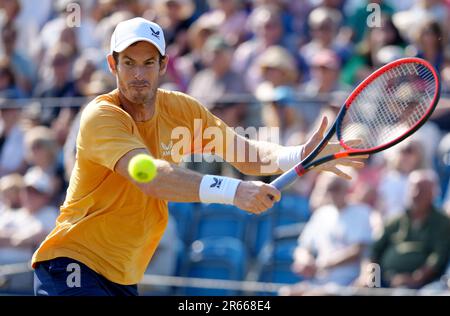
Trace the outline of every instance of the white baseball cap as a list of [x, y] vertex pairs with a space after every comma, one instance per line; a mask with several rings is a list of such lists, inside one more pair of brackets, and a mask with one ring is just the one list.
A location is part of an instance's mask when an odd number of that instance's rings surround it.
[[110, 53], [116, 52], [119, 53], [123, 51], [132, 44], [139, 41], [145, 41], [154, 45], [163, 56], [165, 56], [165, 41], [163, 31], [159, 25], [155, 23], [140, 17], [137, 17], [118, 23], [112, 35], [111, 42]]

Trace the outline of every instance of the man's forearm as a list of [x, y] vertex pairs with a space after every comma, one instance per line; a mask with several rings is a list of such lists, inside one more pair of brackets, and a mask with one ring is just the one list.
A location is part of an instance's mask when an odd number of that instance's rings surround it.
[[157, 167], [157, 175], [152, 182], [145, 186], [147, 192], [146, 193], [152, 196], [158, 197], [159, 199], [168, 200], [176, 202], [200, 202], [199, 193], [199, 188], [203, 175], [188, 169], [179, 167], [171, 164], [163, 160], [154, 160]]
[[365, 246], [363, 245], [355, 245], [348, 247], [337, 252], [335, 254], [329, 261], [325, 263], [325, 268], [331, 268], [343, 265], [349, 263], [354, 262], [360, 259], [362, 255], [365, 248]]

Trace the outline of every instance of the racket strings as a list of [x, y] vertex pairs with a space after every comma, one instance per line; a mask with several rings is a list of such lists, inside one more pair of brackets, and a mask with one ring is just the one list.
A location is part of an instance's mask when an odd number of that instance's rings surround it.
[[371, 82], [355, 97], [340, 125], [341, 139], [346, 143], [351, 140], [356, 139], [362, 140], [359, 144], [351, 147], [359, 149], [368, 149], [380, 146], [390, 142], [401, 136], [419, 122], [429, 109], [436, 93], [435, 78], [431, 70], [419, 63], [405, 63], [390, 69]]

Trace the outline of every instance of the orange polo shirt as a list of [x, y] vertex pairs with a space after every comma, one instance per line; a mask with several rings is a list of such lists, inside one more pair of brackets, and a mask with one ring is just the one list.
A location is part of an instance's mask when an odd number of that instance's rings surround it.
[[[145, 122], [136, 122], [119, 104], [118, 89], [98, 97], [85, 107], [81, 117], [80, 128], [77, 140], [77, 156], [64, 203], [54, 229], [42, 243], [33, 256], [31, 264], [59, 257], [70, 257], [83, 263], [112, 282], [126, 285], [139, 283], [166, 227], [168, 219], [167, 201], [145, 195], [137, 186], [114, 171], [115, 166], [119, 159], [133, 149], [146, 148], [153, 157], [175, 163], [179, 163], [179, 159], [171, 155], [171, 149], [177, 146], [177, 140], [172, 138], [172, 131], [176, 128], [188, 131], [192, 142], [190, 147], [178, 146], [182, 155], [207, 147], [209, 140], [203, 140], [201, 136], [206, 128], [214, 126], [225, 132], [228, 128], [223, 122], [208, 111], [194, 99], [182, 93], [158, 89], [157, 94], [155, 112], [152, 118]], [[216, 153], [220, 155], [224, 148], [216, 148]], [[194, 124], [194, 119], [201, 119], [200, 124]], [[196, 137], [202, 141], [193, 142]]]

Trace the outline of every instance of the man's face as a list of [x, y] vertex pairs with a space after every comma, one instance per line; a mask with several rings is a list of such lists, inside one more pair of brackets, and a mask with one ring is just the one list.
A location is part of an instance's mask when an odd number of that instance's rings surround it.
[[418, 210], [425, 211], [429, 210], [433, 202], [434, 196], [433, 191], [435, 183], [426, 179], [417, 179], [409, 182], [409, 186], [408, 199], [408, 203], [411, 208]]
[[[157, 49], [152, 44], [142, 41], [128, 47], [128, 48], [119, 54], [118, 60], [118, 64], [111, 68], [117, 79], [117, 84], [120, 91], [130, 102], [137, 104], [146, 104], [155, 98], [160, 76], [164, 75], [166, 68], [167, 58], [160, 62], [160, 55]], [[115, 62], [110, 55], [108, 58], [110, 65]]]

